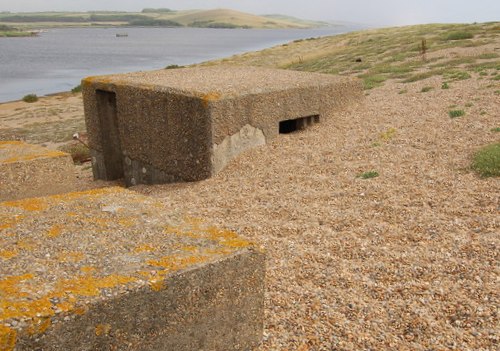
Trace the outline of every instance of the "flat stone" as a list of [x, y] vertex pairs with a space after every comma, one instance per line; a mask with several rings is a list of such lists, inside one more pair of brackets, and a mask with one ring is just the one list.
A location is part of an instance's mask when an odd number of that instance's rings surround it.
[[82, 82], [86, 122], [93, 159], [94, 178], [108, 180], [124, 178], [127, 185], [201, 180], [216, 174], [241, 152], [266, 143], [278, 136], [283, 122], [287, 131], [304, 128], [325, 118], [331, 118], [335, 112], [349, 102], [362, 97], [361, 83], [357, 80], [324, 74], [252, 67], [226, 66], [215, 66], [130, 73], [86, 78]]
[[90, 350], [250, 350], [260, 342], [263, 327], [264, 255], [259, 249], [233, 232], [208, 225], [203, 220], [185, 217], [156, 200], [119, 188], [106, 188], [94, 190], [0, 203], [0, 350]]
[[0, 141], [0, 201], [10, 200], [63, 193], [75, 189], [76, 176], [72, 159], [70, 155], [60, 151], [52, 150], [42, 147], [25, 143], [20, 141]]

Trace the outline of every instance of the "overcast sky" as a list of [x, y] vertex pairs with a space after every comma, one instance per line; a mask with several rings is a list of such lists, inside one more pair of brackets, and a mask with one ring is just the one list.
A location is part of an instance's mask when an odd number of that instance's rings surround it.
[[371, 24], [390, 25], [443, 22], [473, 22], [500, 21], [500, 0], [299, 0], [168, 0], [12, 0], [0, 0], [0, 11], [22, 12], [31, 11], [74, 11], [107, 10], [139, 11], [146, 7], [165, 7], [173, 9], [195, 9], [228, 8], [258, 14], [285, 14], [307, 19], [348, 21]]

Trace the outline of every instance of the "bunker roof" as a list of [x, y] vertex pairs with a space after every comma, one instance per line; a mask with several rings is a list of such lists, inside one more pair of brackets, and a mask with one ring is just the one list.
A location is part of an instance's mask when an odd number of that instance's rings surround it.
[[170, 210], [157, 201], [121, 188], [106, 188], [87, 191], [0, 203], [0, 325], [7, 323], [20, 326], [61, 313], [77, 315], [89, 303], [125, 293], [130, 289], [144, 287], [156, 291], [162, 290], [165, 277], [176, 271], [223, 258], [249, 247], [250, 243], [241, 239], [233, 232], [205, 225], [202, 220], [184, 217]]
[[220, 94], [219, 98], [279, 91], [296, 88], [328, 85], [339, 81], [339, 78], [331, 75], [306, 72], [245, 66], [234, 66], [226, 65], [224, 66], [183, 68], [177, 69], [168, 69], [121, 74], [89, 77], [83, 80], [84, 84], [100, 83], [113, 86], [130, 86], [143, 89], [176, 91], [190, 95], [203, 95], [216, 93]]

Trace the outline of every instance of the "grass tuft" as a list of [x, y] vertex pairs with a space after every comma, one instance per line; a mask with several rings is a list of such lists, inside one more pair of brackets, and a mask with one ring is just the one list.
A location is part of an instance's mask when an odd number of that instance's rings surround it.
[[427, 86], [425, 88], [424, 86], [421, 90], [422, 93], [428, 92], [434, 89], [433, 87]]
[[89, 160], [91, 156], [90, 155], [90, 151], [87, 147], [80, 143], [70, 143], [59, 148], [60, 150], [69, 154], [70, 154], [75, 164], [81, 164]]
[[443, 89], [449, 89], [450, 87], [448, 83], [446, 82], [444, 82], [441, 87]]
[[471, 167], [482, 177], [495, 177], [500, 176], [500, 142], [495, 144], [487, 145], [481, 149], [474, 155]]
[[450, 118], [455, 118], [460, 117], [465, 115], [465, 111], [463, 110], [450, 110], [449, 113]]
[[471, 33], [466, 31], [457, 31], [455, 32], [451, 32], [446, 36], [446, 40], [458, 40], [471, 39], [475, 36]]
[[500, 127], [494, 127], [496, 128], [492, 128], [491, 131], [494, 132], [500, 132]]
[[29, 94], [27, 95], [26, 95], [21, 99], [25, 102], [29, 103], [33, 103], [39, 100], [36, 94]]
[[368, 171], [357, 175], [358, 178], [367, 179], [374, 178], [379, 176], [379, 173], [376, 171]]

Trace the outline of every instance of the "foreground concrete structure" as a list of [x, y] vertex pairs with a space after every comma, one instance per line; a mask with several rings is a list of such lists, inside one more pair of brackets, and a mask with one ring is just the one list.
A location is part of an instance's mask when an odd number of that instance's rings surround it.
[[243, 151], [270, 141], [281, 132], [285, 133], [300, 129], [326, 118], [348, 102], [363, 95], [359, 81], [322, 74], [250, 67], [217, 66], [145, 72], [86, 78], [82, 81], [86, 122], [92, 154], [94, 177], [98, 179], [110, 180], [124, 177], [127, 185], [201, 180], [210, 177], [219, 171], [234, 157]]
[[61, 151], [51, 150], [40, 146], [32, 145], [19, 141], [0, 141], [0, 201], [12, 200], [40, 196], [62, 193], [70, 191], [75, 188], [76, 178], [73, 162], [70, 155]]
[[79, 350], [173, 350], [177, 351], [210, 350], [250, 350], [260, 342], [263, 326], [264, 254], [234, 233], [206, 225], [201, 220], [186, 218], [170, 211], [155, 200], [117, 187], [0, 203], [0, 351], [19, 350]]

